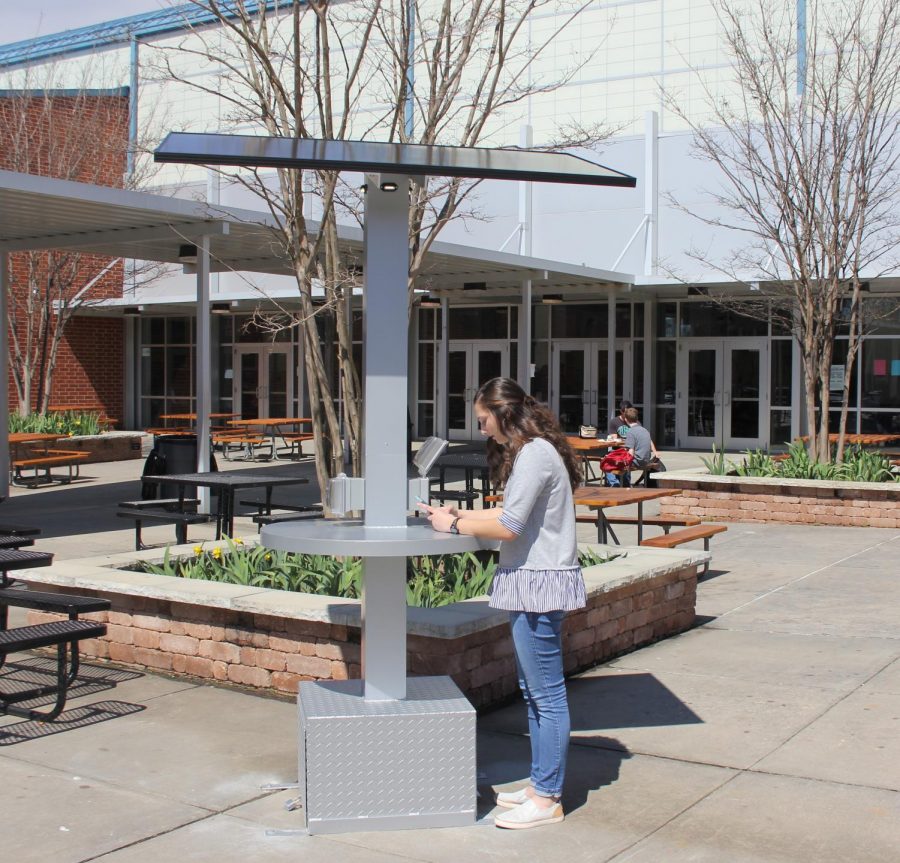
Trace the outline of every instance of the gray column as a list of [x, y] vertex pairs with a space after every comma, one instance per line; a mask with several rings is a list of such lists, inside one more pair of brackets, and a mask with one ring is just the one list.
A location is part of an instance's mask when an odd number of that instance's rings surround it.
[[607, 390], [608, 407], [606, 416], [598, 419], [598, 428], [605, 428], [616, 409], [615, 396], [616, 353], [615, 349], [616, 333], [616, 295], [614, 286], [607, 289], [608, 301], [608, 326], [607, 339], [608, 343], [607, 356], [608, 367], [607, 372], [608, 379]]
[[644, 212], [646, 227], [643, 271], [645, 275], [656, 275], [658, 266], [658, 114], [654, 111], [647, 111], [645, 117], [645, 199]]
[[10, 456], [9, 452], [8, 429], [9, 408], [8, 377], [9, 358], [8, 343], [8, 292], [10, 287], [9, 270], [9, 254], [0, 250], [0, 367], [2, 371], [0, 375], [0, 500], [5, 500], [9, 495]]
[[[205, 235], [197, 241], [197, 323], [195, 367], [196, 378], [195, 395], [196, 395], [197, 471], [209, 470], [210, 452], [211, 371], [211, 341], [209, 237]], [[199, 489], [199, 511], [209, 513], [209, 489]]]
[[518, 359], [517, 380], [527, 394], [531, 394], [532, 321], [531, 317], [532, 297], [532, 282], [529, 278], [521, 283], [521, 302], [519, 315], [518, 338]]
[[[365, 478], [365, 524], [367, 528], [405, 527], [407, 518], [407, 466], [406, 462], [408, 351], [408, 291], [409, 247], [408, 240], [409, 178], [404, 175], [367, 175], [365, 224], [364, 353], [364, 414], [363, 471]], [[406, 557], [366, 557], [363, 562], [362, 630], [361, 638], [364, 693], [367, 700], [403, 699], [406, 695], [406, 600], [405, 587]]]

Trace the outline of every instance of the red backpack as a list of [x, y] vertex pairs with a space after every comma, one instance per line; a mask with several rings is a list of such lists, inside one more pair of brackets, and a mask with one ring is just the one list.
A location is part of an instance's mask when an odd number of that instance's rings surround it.
[[600, 469], [605, 472], [611, 472], [630, 469], [634, 461], [634, 457], [631, 451], [625, 448], [620, 448], [609, 451], [600, 463]]

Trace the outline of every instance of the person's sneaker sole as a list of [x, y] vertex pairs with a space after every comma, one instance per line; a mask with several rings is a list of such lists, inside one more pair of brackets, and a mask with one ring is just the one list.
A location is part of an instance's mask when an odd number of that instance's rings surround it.
[[[495, 817], [495, 826], [504, 829], [528, 829], [546, 825], [559, 823], [563, 821], [565, 816], [561, 806], [558, 804], [550, 809], [551, 812], [558, 812], [558, 814], [552, 815], [545, 817], [535, 817], [528, 820], [508, 820], [503, 816]], [[512, 818], [514, 814], [522, 808], [520, 806], [512, 810], [507, 818]], [[529, 807], [540, 813], [542, 810], [537, 810], [537, 807]]]

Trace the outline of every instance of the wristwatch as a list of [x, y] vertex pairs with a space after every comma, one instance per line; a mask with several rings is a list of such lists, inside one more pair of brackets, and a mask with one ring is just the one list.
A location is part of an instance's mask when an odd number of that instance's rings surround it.
[[458, 522], [460, 521], [460, 517], [455, 517], [450, 526], [449, 531], [452, 534], [459, 535], [460, 533], [458, 526]]

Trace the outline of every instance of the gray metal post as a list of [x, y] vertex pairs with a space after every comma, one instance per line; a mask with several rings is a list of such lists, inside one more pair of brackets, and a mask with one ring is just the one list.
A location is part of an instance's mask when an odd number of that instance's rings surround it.
[[[196, 397], [197, 471], [209, 470], [210, 456], [211, 367], [211, 341], [209, 235], [203, 235], [197, 242], [197, 325], [196, 348], [196, 382], [195, 391]], [[200, 502], [198, 508], [200, 512], [209, 513], [209, 489], [200, 489], [198, 497]]]
[[0, 433], [0, 482], [0, 500], [5, 500], [9, 494], [10, 457], [8, 435], [8, 367], [9, 363], [8, 344], [8, 322], [7, 318], [8, 300], [8, 293], [10, 285], [9, 272], [9, 254], [0, 250], [0, 367], [3, 371], [0, 375]]
[[608, 294], [607, 371], [608, 378], [607, 389], [607, 400], [608, 404], [606, 416], [602, 418], [598, 417], [598, 425], [602, 427], [607, 424], [616, 409], [615, 401], [616, 341], [616, 296], [614, 287], [608, 287]]
[[[363, 459], [365, 482], [365, 527], [405, 527], [407, 518], [407, 465], [406, 461], [408, 348], [406, 335], [407, 319], [409, 252], [408, 235], [409, 179], [406, 175], [368, 175], [365, 220], [364, 358], [365, 404]], [[366, 700], [404, 699], [406, 695], [406, 641], [405, 556], [363, 559], [362, 634], [362, 667]]]
[[645, 165], [644, 214], [646, 225], [643, 271], [645, 275], [656, 275], [658, 267], [658, 152], [659, 148], [658, 131], [658, 114], [654, 111], [647, 111], [645, 117]]

